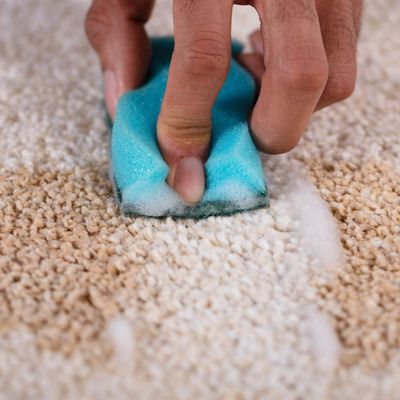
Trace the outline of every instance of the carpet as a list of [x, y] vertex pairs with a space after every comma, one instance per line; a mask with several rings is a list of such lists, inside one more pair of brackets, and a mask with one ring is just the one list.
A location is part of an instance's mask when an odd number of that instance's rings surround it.
[[[2, 0], [0, 10], [0, 399], [292, 399], [400, 399], [400, 4], [394, 0], [367, 1], [359, 50], [359, 74], [357, 88], [352, 98], [315, 115], [300, 145], [288, 155], [264, 157], [263, 163], [271, 191], [271, 207], [229, 217], [213, 217], [196, 222], [122, 217], [115, 206], [107, 173], [107, 134], [102, 105], [101, 78], [95, 56], [84, 37], [82, 25], [88, 1]], [[171, 32], [170, 2], [160, 1], [148, 29], [153, 35]], [[235, 37], [242, 38], [256, 26], [257, 16], [243, 8], [235, 11]]]

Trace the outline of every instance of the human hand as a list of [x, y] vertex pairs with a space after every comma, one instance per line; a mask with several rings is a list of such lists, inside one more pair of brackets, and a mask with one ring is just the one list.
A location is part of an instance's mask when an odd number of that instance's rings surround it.
[[[255, 7], [260, 17], [261, 30], [251, 36], [254, 53], [240, 56], [240, 61], [254, 74], [260, 85], [260, 92], [250, 118], [250, 127], [259, 150], [273, 154], [287, 152], [297, 145], [313, 112], [350, 96], [354, 88], [356, 77], [356, 44], [360, 23], [362, 0], [241, 0], [234, 2]], [[170, 169], [167, 181], [186, 202], [194, 203], [200, 200], [204, 190], [205, 181], [204, 166], [208, 153], [211, 134], [211, 112], [213, 104], [228, 72], [231, 52], [231, 21], [233, 0], [175, 0], [173, 9], [175, 46], [172, 58], [167, 86], [158, 121], [157, 134], [160, 150]], [[121, 94], [140, 85], [144, 78], [150, 61], [150, 44], [144, 26], [150, 15], [155, 0], [94, 0], [86, 19], [86, 31], [92, 45], [98, 53], [104, 74], [106, 104], [113, 118], [117, 101]]]

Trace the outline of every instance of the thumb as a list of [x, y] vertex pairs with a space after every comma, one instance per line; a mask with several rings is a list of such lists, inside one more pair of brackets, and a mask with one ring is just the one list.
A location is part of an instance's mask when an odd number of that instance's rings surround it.
[[150, 59], [150, 44], [143, 25], [148, 20], [155, 0], [93, 0], [92, 4], [87, 14], [85, 22], [85, 29], [89, 40], [99, 57], [104, 77], [105, 100], [110, 115], [113, 119], [118, 99], [123, 93], [140, 85], [146, 74]]
[[206, 116], [204, 120], [199, 119], [198, 117], [188, 116], [184, 106], [176, 111], [186, 117], [180, 117], [171, 115], [172, 111], [166, 102], [160, 115], [157, 128], [159, 146], [164, 159], [170, 168], [169, 174], [167, 178], [167, 182], [178, 194], [183, 200], [189, 203], [195, 203], [201, 200], [205, 186], [205, 177], [204, 166], [208, 153], [211, 134], [211, 116]]
[[208, 154], [211, 135], [211, 117], [213, 104], [228, 72], [230, 60], [230, 32], [232, 5], [231, 0], [205, 0], [193, 2], [182, 0], [174, 0], [174, 25], [175, 47], [171, 61], [167, 85], [158, 121], [157, 130], [158, 143], [162, 154], [170, 169], [167, 181], [183, 200], [189, 203], [195, 203], [201, 200], [205, 186], [204, 164]]

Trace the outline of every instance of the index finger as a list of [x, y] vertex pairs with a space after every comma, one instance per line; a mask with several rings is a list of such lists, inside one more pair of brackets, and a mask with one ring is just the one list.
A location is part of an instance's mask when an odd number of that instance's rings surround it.
[[194, 202], [199, 201], [204, 190], [204, 171], [203, 164], [207, 156], [211, 133], [211, 116], [213, 104], [223, 84], [229, 69], [230, 59], [232, 0], [174, 0], [174, 30], [175, 46], [170, 66], [169, 76], [158, 122], [158, 140], [161, 151], [165, 160], [170, 167], [168, 182], [185, 201]]

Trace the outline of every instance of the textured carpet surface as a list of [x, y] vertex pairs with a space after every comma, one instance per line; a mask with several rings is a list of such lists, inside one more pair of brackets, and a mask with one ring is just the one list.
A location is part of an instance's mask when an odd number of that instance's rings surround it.
[[[84, 37], [81, 26], [88, 1], [1, 0], [0, 9], [0, 399], [252, 399], [373, 399], [395, 400], [400, 398], [400, 9], [398, 0], [381, 0], [367, 3], [359, 51], [358, 89], [350, 100], [315, 115], [302, 143], [291, 154], [263, 160], [271, 186], [271, 207], [230, 217], [214, 217], [200, 221], [152, 220], [119, 216], [113, 201], [107, 173], [107, 134], [101, 101], [101, 82], [97, 62]], [[170, 4], [160, 0], [149, 28], [154, 35], [171, 32]], [[257, 17], [243, 8], [236, 13], [234, 34], [241, 39], [256, 26]]]

